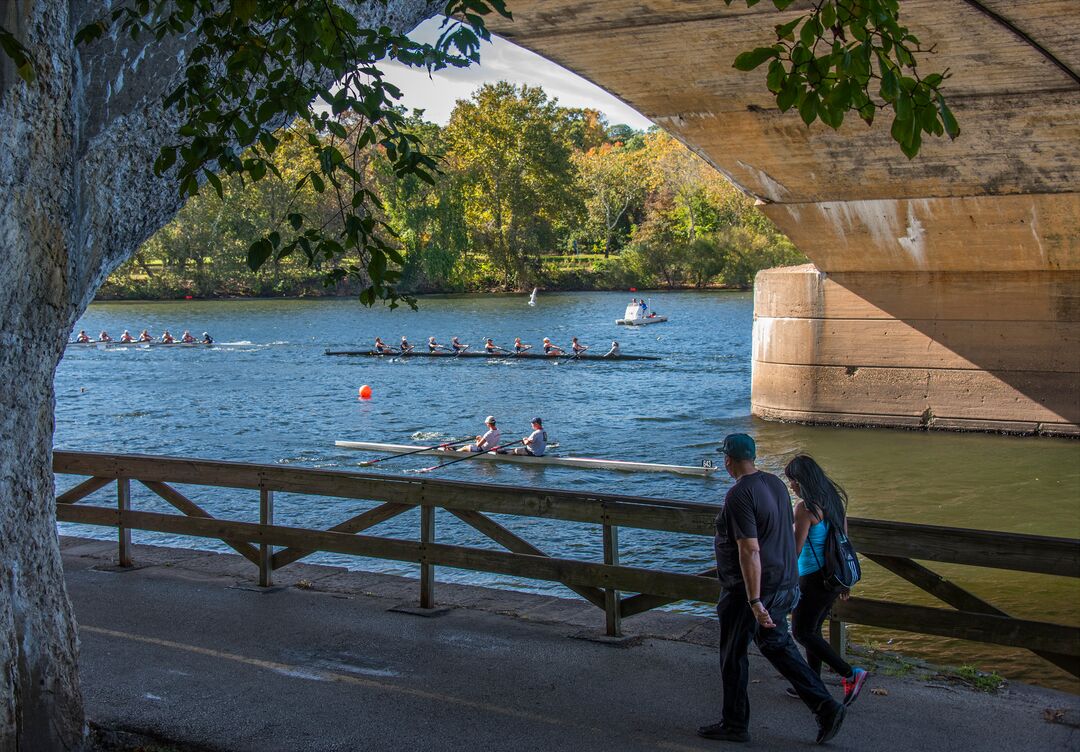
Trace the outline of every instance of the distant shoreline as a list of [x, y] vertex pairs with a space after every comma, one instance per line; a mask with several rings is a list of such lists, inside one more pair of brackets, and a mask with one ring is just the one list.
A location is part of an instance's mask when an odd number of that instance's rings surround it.
[[[250, 300], [287, 300], [354, 299], [358, 294], [350, 293], [263, 295], [226, 295], [175, 297], [128, 297], [120, 295], [99, 295], [94, 298], [93, 303], [113, 303], [118, 302], [139, 303]], [[652, 288], [604, 288], [546, 289], [538, 286], [539, 294], [603, 292], [624, 293], [632, 296], [676, 292], [690, 292], [707, 293], [724, 292], [735, 293], [752, 291], [753, 287], [710, 285], [702, 287], [689, 285], [683, 286]], [[427, 291], [406, 293], [419, 299], [436, 298], [459, 298], [485, 296], [528, 296], [532, 288], [519, 290], [439, 291]]]

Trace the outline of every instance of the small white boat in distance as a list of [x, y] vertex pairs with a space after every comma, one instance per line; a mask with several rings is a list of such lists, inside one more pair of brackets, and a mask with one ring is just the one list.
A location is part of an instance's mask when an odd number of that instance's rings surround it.
[[627, 305], [624, 315], [624, 318], [615, 320], [617, 325], [640, 326], [665, 322], [669, 319], [665, 316], [661, 316], [653, 312], [646, 313], [646, 309], [641, 308], [641, 303], [633, 302]]
[[[471, 455], [476, 459], [534, 465], [550, 465], [583, 469], [636, 472], [660, 472], [707, 477], [711, 476], [719, 468], [704, 466], [687, 466], [628, 461], [546, 455], [539, 457], [534, 456], [488, 453]], [[409, 452], [414, 452], [419, 455], [437, 455], [445, 457], [464, 457], [468, 455], [450, 450], [432, 448], [425, 451], [416, 451], [422, 448], [418, 446], [368, 442], [345, 441], [339, 440], [334, 443], [338, 447], [388, 454], [403, 454]]]
[[527, 305], [532, 306], [537, 306], [537, 298], [538, 288], [534, 287]]

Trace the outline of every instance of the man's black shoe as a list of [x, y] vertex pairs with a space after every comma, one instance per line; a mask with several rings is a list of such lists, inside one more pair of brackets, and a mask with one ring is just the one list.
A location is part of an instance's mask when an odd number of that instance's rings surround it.
[[838, 703], [834, 703], [834, 707], [830, 710], [817, 716], [818, 732], [816, 739], [816, 744], [823, 744], [832, 739], [839, 731], [843, 722], [847, 708]]
[[699, 727], [697, 731], [698, 735], [704, 738], [716, 740], [735, 742], [748, 742], [751, 738], [746, 730], [738, 730], [728, 727], [722, 722], [718, 722], [710, 725]]

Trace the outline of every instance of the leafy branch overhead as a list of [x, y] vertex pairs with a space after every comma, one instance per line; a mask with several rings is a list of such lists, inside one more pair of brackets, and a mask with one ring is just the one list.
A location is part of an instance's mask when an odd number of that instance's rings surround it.
[[[814, 3], [811, 10], [775, 26], [776, 44], [744, 52], [735, 58], [734, 68], [749, 72], [768, 62], [766, 85], [783, 113], [795, 107], [807, 126], [817, 120], [837, 130], [850, 110], [857, 113], [869, 126], [879, 110], [889, 109], [894, 113], [890, 133], [909, 160], [919, 153], [923, 133], [955, 139], [961, 131], [941, 91], [949, 70], [921, 75], [916, 59], [933, 53], [933, 48], [924, 49], [916, 36], [899, 23], [900, 0], [822, 0]], [[778, 10], [785, 11], [795, 0], [771, 0]], [[758, 4], [761, 0], [746, 0], [748, 8]]]
[[[433, 71], [450, 66], [465, 67], [478, 59], [480, 41], [490, 39], [483, 17], [493, 12], [510, 17], [502, 0], [447, 0], [442, 34], [434, 45], [419, 43], [387, 28], [365, 29], [339, 0], [136, 0], [77, 32], [77, 43], [96, 40], [114, 26], [131, 37], [193, 34], [196, 43], [187, 54], [182, 83], [165, 97], [165, 107], [176, 108], [184, 120], [175, 142], [162, 147], [153, 168], [160, 175], [174, 169], [181, 195], [194, 196], [205, 179], [220, 196], [223, 189], [219, 174], [253, 181], [282, 176], [273, 156], [280, 142], [274, 132], [287, 122], [302, 121], [312, 128], [308, 141], [318, 164], [295, 184], [297, 191], [309, 184], [318, 194], [328, 190], [338, 196], [338, 211], [329, 217], [312, 217], [298, 211], [287, 214], [288, 225], [253, 242], [247, 252], [250, 268], [300, 252], [315, 266], [348, 257], [355, 260], [327, 270], [327, 285], [351, 276], [367, 282], [360, 299], [367, 305], [382, 298], [394, 306], [400, 298], [393, 286], [400, 274], [391, 267], [404, 261], [398, 251], [384, 239], [393, 231], [378, 219], [379, 200], [355, 165], [366, 147], [374, 144], [386, 152], [398, 178], [409, 175], [434, 183], [437, 164], [414, 133], [404, 127], [405, 117], [395, 105], [402, 93], [384, 78], [379, 64], [392, 60]], [[361, 122], [362, 127], [347, 133], [343, 119]]]

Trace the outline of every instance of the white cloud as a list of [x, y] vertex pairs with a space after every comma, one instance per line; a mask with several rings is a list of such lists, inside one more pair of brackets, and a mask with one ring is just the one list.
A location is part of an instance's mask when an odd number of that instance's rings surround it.
[[[624, 123], [643, 130], [652, 123], [635, 110], [585, 79], [542, 57], [493, 35], [493, 42], [482, 46], [480, 64], [464, 69], [445, 69], [429, 75], [425, 70], [406, 67], [398, 63], [389, 63], [384, 66], [386, 79], [400, 88], [404, 95], [401, 101], [406, 107], [424, 109], [428, 119], [441, 124], [446, 123], [457, 100], [468, 98], [472, 92], [484, 83], [502, 80], [542, 87], [549, 96], [557, 98], [562, 106], [595, 108], [604, 113], [611, 124]], [[410, 36], [422, 41], [434, 42], [438, 36], [441, 19], [437, 18], [422, 23]]]

